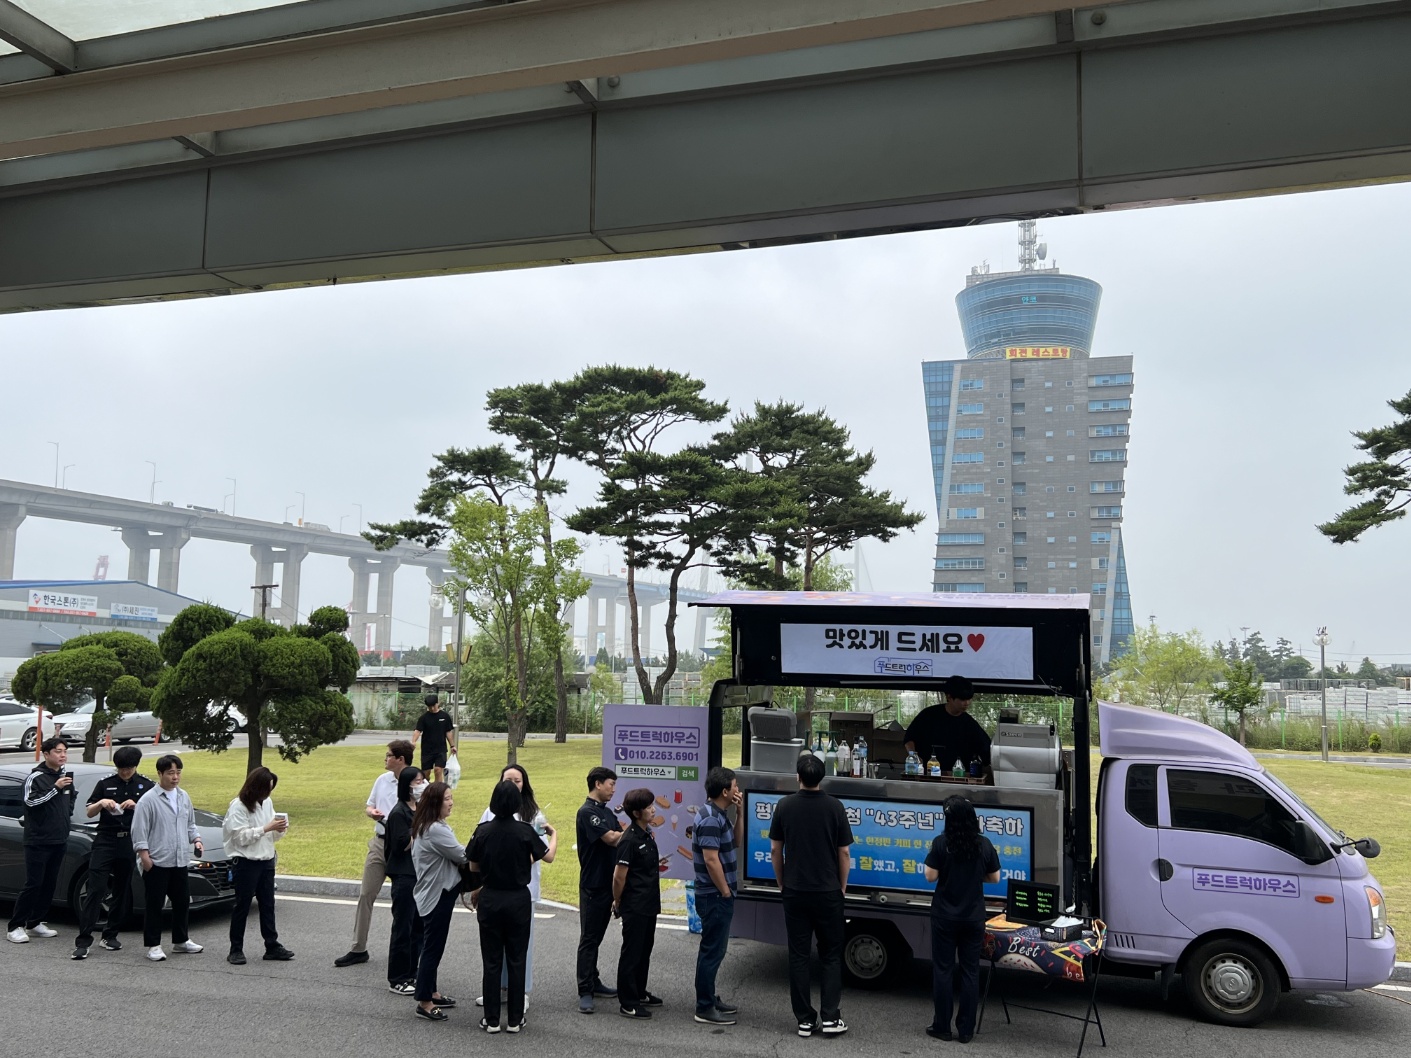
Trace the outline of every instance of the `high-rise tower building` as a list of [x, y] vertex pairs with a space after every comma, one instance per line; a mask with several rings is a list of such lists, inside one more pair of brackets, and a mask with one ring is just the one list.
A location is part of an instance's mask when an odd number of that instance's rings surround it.
[[1020, 223], [1020, 269], [992, 274], [986, 265], [973, 269], [956, 300], [966, 344], [967, 359], [924, 362], [922, 368], [939, 523], [932, 589], [939, 592], [1089, 593], [1092, 599], [1094, 661], [1100, 664], [1121, 653], [1134, 629], [1121, 531], [1133, 384], [1131, 356], [1093, 357], [1091, 353], [1102, 287], [1090, 279], [1061, 273], [1056, 264], [1044, 264], [1047, 248], [1037, 241], [1034, 221]]

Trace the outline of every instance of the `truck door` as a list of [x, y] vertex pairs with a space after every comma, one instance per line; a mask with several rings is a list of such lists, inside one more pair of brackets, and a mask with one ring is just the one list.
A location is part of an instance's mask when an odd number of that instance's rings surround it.
[[1098, 822], [1100, 915], [1108, 927], [1107, 942], [1109, 953], [1116, 959], [1160, 965], [1174, 962], [1193, 935], [1179, 920], [1165, 910], [1161, 900], [1157, 765], [1116, 760], [1104, 772]]
[[1238, 930], [1260, 939], [1282, 963], [1293, 988], [1343, 988], [1346, 980], [1347, 925], [1338, 866], [1333, 857], [1312, 866], [1294, 854], [1298, 816], [1252, 775], [1231, 769], [1162, 767], [1160, 784], [1164, 795], [1159, 840], [1161, 858], [1169, 864], [1170, 876], [1161, 884], [1161, 901], [1167, 910], [1198, 936], [1219, 930]]

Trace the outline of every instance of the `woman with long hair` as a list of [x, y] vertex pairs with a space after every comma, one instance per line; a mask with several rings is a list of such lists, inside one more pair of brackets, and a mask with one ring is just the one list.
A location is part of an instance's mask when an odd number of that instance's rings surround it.
[[[512, 781], [521, 794], [521, 806], [516, 812], [514, 818], [530, 825], [542, 840], [552, 831], [537, 801], [526, 769], [521, 764], [511, 764], [504, 767], [499, 778], [499, 782]], [[524, 1009], [527, 1013], [529, 996], [533, 989], [533, 977], [534, 915], [530, 916], [530, 934], [525, 966], [525, 992]], [[541, 898], [541, 866], [537, 859], [532, 865], [528, 887], [532, 912]], [[508, 963], [502, 973], [500, 988], [503, 1000], [508, 988]], [[482, 825], [494, 819], [492, 809], [487, 806], [478, 823]], [[484, 1006], [484, 995], [477, 999], [477, 1006]], [[551, 856], [546, 862], [552, 862]]]
[[660, 912], [660, 855], [650, 827], [656, 812], [655, 797], [649, 789], [639, 788], [627, 792], [621, 808], [629, 817], [630, 825], [616, 847], [616, 864], [613, 877], [613, 910], [622, 919], [622, 943], [618, 968], [617, 985], [620, 1013], [626, 1017], [644, 1019], [652, 1017], [648, 1007], [661, 1005], [661, 1000], [647, 990], [656, 919]]
[[952, 1040], [953, 974], [958, 959], [960, 976], [959, 1008], [954, 1021], [960, 1043], [968, 1043], [974, 1035], [978, 1002], [978, 970], [986, 916], [983, 885], [1000, 880], [999, 858], [991, 842], [981, 834], [974, 806], [966, 797], [955, 795], [944, 801], [944, 832], [935, 838], [924, 862], [925, 880], [936, 885], [931, 907], [934, 1014], [925, 1031], [932, 1038]]
[[287, 830], [288, 816], [275, 813], [270, 795], [277, 784], [277, 776], [264, 766], [250, 772], [235, 799], [230, 803], [222, 827], [224, 845], [231, 857], [235, 888], [235, 902], [229, 927], [230, 949], [226, 960], [233, 965], [244, 965], [247, 961], [243, 951], [245, 929], [252, 899], [258, 899], [260, 928], [265, 947], [264, 960], [287, 961], [295, 955], [278, 941], [274, 908], [276, 851], [275, 844]]
[[445, 948], [460, 882], [459, 867], [467, 862], [465, 851], [446, 821], [453, 808], [453, 793], [444, 782], [433, 782], [425, 787], [417, 803], [412, 822], [412, 857], [415, 870], [414, 900], [421, 919], [423, 942], [416, 977], [417, 1016], [434, 1021], [449, 1020], [443, 1009], [455, 1007], [455, 1000], [437, 989], [437, 973]]
[[397, 776], [397, 803], [384, 821], [384, 855], [387, 873], [391, 880], [392, 921], [387, 968], [389, 990], [400, 995], [414, 995], [418, 960], [422, 944], [421, 920], [417, 912], [415, 897], [416, 870], [412, 858], [412, 829], [416, 802], [428, 782], [419, 768], [407, 766]]
[[556, 833], [546, 824], [547, 844], [520, 816], [526, 813], [520, 786], [508, 777], [497, 783], [490, 800], [491, 819], [478, 826], [467, 850], [472, 870], [483, 880], [476, 899], [483, 967], [483, 995], [485, 1014], [480, 1024], [489, 1034], [501, 1031], [499, 985], [504, 973], [507, 986], [507, 1030], [513, 1034], [523, 1028], [527, 955], [530, 942], [533, 907], [529, 889], [531, 870], [541, 859], [552, 863], [556, 850]]

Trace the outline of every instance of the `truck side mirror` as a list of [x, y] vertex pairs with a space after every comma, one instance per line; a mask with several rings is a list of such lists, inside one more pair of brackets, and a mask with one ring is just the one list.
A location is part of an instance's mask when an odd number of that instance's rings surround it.
[[1294, 831], [1294, 854], [1309, 865], [1316, 865], [1325, 862], [1332, 857], [1332, 852], [1307, 822], [1302, 820], [1296, 820]]
[[1381, 850], [1379, 843], [1375, 839], [1368, 837], [1364, 837], [1354, 842], [1353, 845], [1362, 856], [1367, 859], [1376, 858], [1379, 854]]

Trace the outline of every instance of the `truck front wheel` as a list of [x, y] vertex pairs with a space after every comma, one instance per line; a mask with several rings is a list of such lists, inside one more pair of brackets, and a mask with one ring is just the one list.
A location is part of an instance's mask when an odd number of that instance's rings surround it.
[[893, 925], [886, 922], [859, 919], [847, 922], [842, 958], [845, 980], [850, 986], [872, 989], [881, 988], [906, 964], [912, 960], [912, 952]]
[[1281, 985], [1279, 972], [1270, 956], [1257, 944], [1235, 937], [1207, 940], [1192, 951], [1185, 962], [1182, 977], [1185, 994], [1203, 1019], [1219, 1024], [1242, 1028], [1259, 1024], [1272, 1014], [1279, 1000]]

